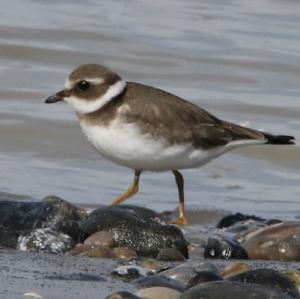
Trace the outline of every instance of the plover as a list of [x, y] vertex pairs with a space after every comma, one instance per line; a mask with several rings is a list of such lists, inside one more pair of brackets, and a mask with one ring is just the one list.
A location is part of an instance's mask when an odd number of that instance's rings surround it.
[[137, 193], [139, 188], [139, 179], [142, 171], [172, 171], [175, 177], [179, 196], [179, 216], [176, 223], [182, 225], [187, 224], [184, 203], [184, 179], [179, 170], [183, 169], [200, 167], [215, 158], [237, 147], [259, 144], [294, 144], [294, 136], [275, 135], [248, 128], [219, 119], [203, 109], [173, 94], [157, 88], [133, 82], [126, 82], [116, 73], [103, 66], [95, 64], [86, 64], [78, 67], [70, 74], [65, 83], [64, 89], [46, 99], [45, 103], [52, 103], [63, 101], [70, 103], [75, 110], [79, 120], [81, 128], [88, 140], [102, 156], [116, 163], [134, 169], [134, 178], [132, 186], [123, 194], [113, 201], [112, 205], [120, 204]]

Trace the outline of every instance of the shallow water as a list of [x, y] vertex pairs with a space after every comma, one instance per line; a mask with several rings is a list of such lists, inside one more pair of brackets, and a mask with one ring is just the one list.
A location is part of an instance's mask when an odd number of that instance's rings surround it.
[[[85, 140], [81, 133], [72, 109], [65, 104], [45, 105], [43, 99], [61, 89], [68, 73], [79, 64], [93, 62], [103, 64], [115, 70], [127, 79], [160, 87], [192, 101], [222, 118], [275, 133], [295, 135], [299, 141], [300, 117], [300, 1], [259, 0], [247, 1], [199, 1], [195, 0], [181, 1], [118, 0], [114, 1], [58, 1], [12, 0], [2, 3], [0, 13], [0, 166], [0, 192], [18, 194], [36, 198], [41, 198], [49, 194], [54, 194], [74, 202], [94, 205], [107, 204], [129, 186], [132, 179], [131, 171], [102, 159]], [[232, 152], [221, 157], [200, 169], [184, 171], [186, 182], [186, 199], [189, 207], [231, 210], [271, 217], [291, 218], [299, 214], [300, 202], [300, 146], [262, 147], [258, 146]], [[140, 192], [131, 202], [159, 210], [172, 209], [177, 206], [177, 193], [172, 173], [145, 173], [142, 177]]]

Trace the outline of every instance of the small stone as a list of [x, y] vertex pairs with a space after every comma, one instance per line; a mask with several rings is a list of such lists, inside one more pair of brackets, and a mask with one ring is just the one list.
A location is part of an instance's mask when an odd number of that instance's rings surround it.
[[112, 248], [114, 247], [114, 243], [111, 232], [103, 231], [98, 231], [89, 236], [84, 242], [83, 244], [89, 246], [99, 246]]
[[217, 274], [213, 272], [207, 271], [200, 271], [202, 272], [198, 272], [190, 281], [187, 286], [187, 288], [190, 288], [202, 283], [213, 281], [218, 281], [222, 280], [222, 277], [221, 277]]
[[139, 265], [144, 268], [151, 270], [156, 271], [160, 270], [162, 267], [157, 261], [151, 258], [146, 258], [148, 259], [142, 259], [138, 261], [137, 260], [138, 265]]
[[300, 290], [300, 273], [299, 271], [291, 270], [286, 270], [288, 271], [284, 271], [283, 274], [289, 278], [294, 284], [298, 289], [299, 292]]
[[235, 262], [225, 267], [225, 268], [221, 273], [220, 275], [225, 279], [226, 278], [228, 278], [243, 272], [251, 270], [251, 266], [249, 264], [240, 262]]
[[153, 271], [137, 266], [131, 265], [127, 265], [125, 266], [120, 266], [112, 271], [111, 274], [112, 277], [120, 279], [124, 281], [129, 281], [145, 276], [153, 274]]
[[105, 299], [141, 299], [141, 297], [139, 297], [133, 294], [126, 291], [118, 291], [120, 292], [116, 292], [106, 297]]
[[137, 294], [139, 296], [143, 298], [150, 299], [159, 299], [157, 298], [166, 299], [177, 299], [180, 297], [181, 293], [176, 290], [170, 288], [164, 287], [152, 287], [144, 289], [138, 291]]
[[46, 228], [42, 229], [37, 229], [26, 235], [19, 235], [17, 248], [21, 251], [35, 252], [58, 253], [63, 253], [68, 251], [73, 248], [75, 244], [71, 237], [63, 233], [55, 231], [50, 228]]
[[188, 264], [181, 264], [181, 265], [166, 270], [159, 273], [160, 275], [172, 278], [183, 283], [183, 284], [187, 285], [192, 278], [197, 274], [196, 270]]
[[113, 249], [113, 251], [115, 258], [125, 260], [132, 260], [137, 258], [137, 254], [135, 250], [129, 248], [125, 248], [117, 247]]
[[170, 248], [164, 248], [160, 250], [157, 256], [157, 260], [162, 261], [184, 261], [185, 259], [183, 255], [178, 251], [176, 249]]
[[98, 246], [94, 247], [94, 246], [84, 251], [77, 255], [81, 256], [85, 256], [99, 258], [113, 258], [114, 256], [113, 252], [110, 248], [106, 247]]

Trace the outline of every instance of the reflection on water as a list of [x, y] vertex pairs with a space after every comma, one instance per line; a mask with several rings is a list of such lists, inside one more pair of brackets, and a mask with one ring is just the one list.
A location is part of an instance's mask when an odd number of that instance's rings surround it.
[[[128, 187], [132, 179], [132, 172], [102, 159], [87, 143], [81, 133], [72, 110], [65, 104], [43, 105], [43, 99], [61, 88], [66, 76], [77, 64], [95, 62], [109, 66], [121, 74], [124, 78], [164, 88], [196, 103], [225, 119], [241, 123], [249, 121], [251, 126], [280, 134], [288, 133], [299, 138], [300, 94], [299, 84], [300, 72], [300, 3], [293, 1], [255, 0], [248, 3], [233, 0], [203, 2], [194, 0], [153, 2], [148, 0], [114, 1], [54, 1], [48, 2], [12, 0], [2, 4], [0, 12], [0, 139], [0, 191], [28, 195], [38, 199], [52, 193], [75, 202], [93, 204], [107, 203]], [[188, 204], [197, 207], [217, 208], [271, 216], [293, 217], [300, 206], [299, 147], [285, 147], [274, 148], [267, 146], [243, 149], [224, 156], [200, 169], [185, 171], [186, 185], [186, 196]], [[177, 206], [177, 194], [171, 173], [152, 174], [147, 173], [142, 175], [141, 192], [132, 202], [160, 210]]]

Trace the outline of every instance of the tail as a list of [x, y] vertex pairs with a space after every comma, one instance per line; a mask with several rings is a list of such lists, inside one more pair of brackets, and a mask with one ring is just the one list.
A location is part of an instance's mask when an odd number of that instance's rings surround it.
[[294, 140], [296, 139], [292, 136], [280, 135], [274, 135], [262, 132], [261, 133], [263, 134], [267, 141], [266, 144], [275, 144], [279, 145], [290, 144], [295, 144]]

